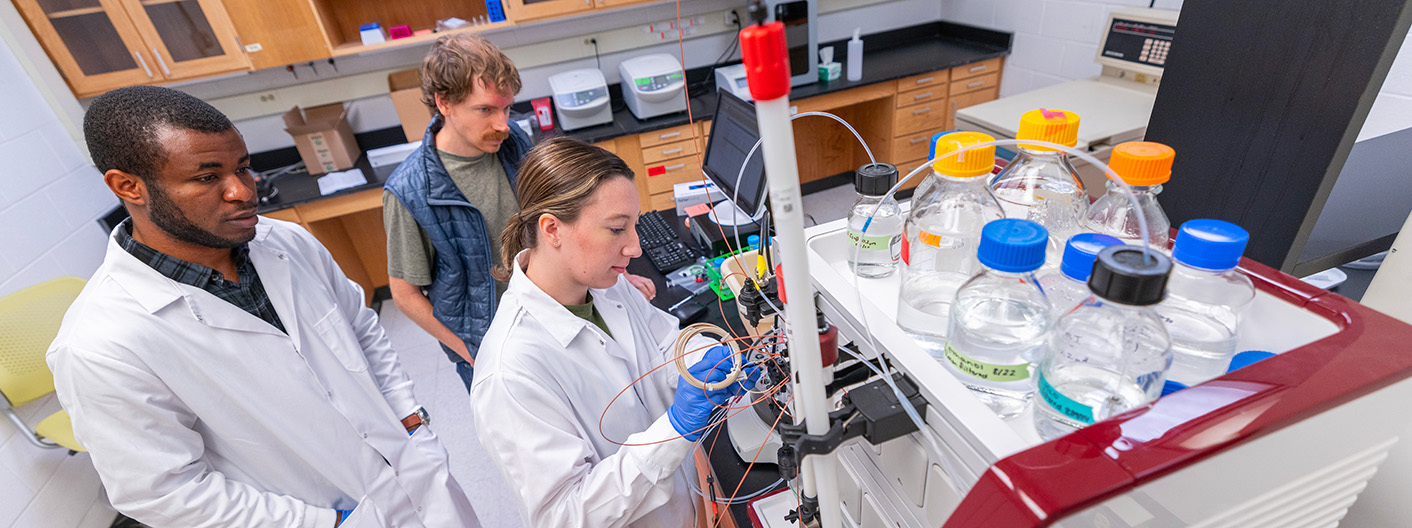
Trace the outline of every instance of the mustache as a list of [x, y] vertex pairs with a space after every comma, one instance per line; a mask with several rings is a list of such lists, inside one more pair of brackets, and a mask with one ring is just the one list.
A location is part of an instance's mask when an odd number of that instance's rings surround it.
[[483, 136], [483, 139], [488, 140], [504, 140], [509, 137], [509, 133], [500, 131], [491, 131]]

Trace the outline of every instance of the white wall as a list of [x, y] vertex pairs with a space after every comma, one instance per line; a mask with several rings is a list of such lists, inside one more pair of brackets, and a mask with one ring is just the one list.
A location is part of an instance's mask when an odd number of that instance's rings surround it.
[[1405, 39], [1376, 99], [1368, 117], [1358, 137], [1359, 141], [1412, 127], [1412, 36]]
[[[89, 277], [102, 260], [106, 237], [94, 220], [118, 202], [102, 183], [97, 170], [87, 162], [5, 42], [0, 39], [0, 189], [0, 241], [0, 296], [42, 281], [64, 275]], [[68, 456], [66, 451], [41, 449], [28, 443], [8, 421], [0, 421], [0, 526], [25, 527], [107, 527], [115, 515], [101, 491], [99, 480], [87, 454]], [[19, 409], [27, 423], [34, 424], [59, 408], [53, 394]]]
[[[1001, 86], [1002, 97], [1032, 90], [1067, 81], [1097, 76], [1102, 69], [1095, 61], [1097, 49], [1108, 13], [1118, 9], [1149, 6], [1148, 0], [942, 0], [942, 19], [963, 23], [1014, 32], [1012, 55], [1007, 59]], [[1179, 10], [1183, 0], [1158, 0], [1154, 7], [1160, 9]]]

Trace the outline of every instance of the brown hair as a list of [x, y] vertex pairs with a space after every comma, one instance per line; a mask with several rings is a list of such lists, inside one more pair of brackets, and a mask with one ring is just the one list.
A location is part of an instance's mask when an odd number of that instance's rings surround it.
[[517, 181], [516, 192], [520, 212], [511, 217], [500, 237], [502, 265], [492, 272], [498, 280], [509, 281], [515, 258], [522, 250], [536, 247], [539, 233], [538, 220], [541, 215], [549, 214], [566, 223], [573, 223], [577, 221], [591, 194], [603, 183], [619, 177], [634, 180], [634, 173], [622, 159], [604, 149], [565, 137], [557, 137], [538, 144], [523, 158]]
[[450, 104], [460, 103], [473, 92], [476, 78], [506, 95], [518, 94], [522, 86], [517, 68], [501, 50], [482, 36], [468, 33], [457, 33], [439, 37], [423, 60], [419, 73], [423, 103], [435, 113], [439, 113], [436, 103], [437, 94]]

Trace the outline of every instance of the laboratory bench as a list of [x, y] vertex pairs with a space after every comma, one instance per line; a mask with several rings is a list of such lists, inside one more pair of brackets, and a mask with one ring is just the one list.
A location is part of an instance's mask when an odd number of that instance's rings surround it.
[[[877, 159], [908, 171], [926, 160], [930, 135], [950, 129], [955, 110], [997, 98], [1004, 57], [1010, 53], [1012, 34], [945, 22], [932, 22], [866, 36], [862, 79], [856, 81], [838, 80], [794, 87], [790, 95], [798, 112], [830, 111], [852, 124], [866, 140]], [[642, 211], [673, 209], [671, 189], [673, 184], [702, 178], [697, 154], [704, 151], [717, 98], [712, 67], [688, 69], [688, 86], [705, 85], [691, 92], [689, 112], [638, 121], [625, 107], [617, 83], [609, 87], [614, 102], [613, 123], [566, 132], [556, 127], [548, 131], [534, 130], [534, 140], [567, 135], [600, 146], [622, 157], [635, 172]], [[383, 182], [396, 166], [379, 167], [375, 173], [365, 156], [357, 162], [369, 182], [323, 197], [313, 176], [287, 175], [272, 182], [279, 194], [260, 205], [259, 214], [298, 223], [315, 235], [329, 250], [348, 276], [363, 287], [370, 303], [375, 291], [388, 285], [381, 198]], [[794, 124], [802, 184], [849, 172], [869, 161], [869, 157], [847, 129], [833, 120], [808, 118], [815, 121]], [[356, 135], [363, 151], [402, 143], [402, 130], [398, 127]], [[256, 169], [267, 169], [298, 160], [293, 148], [251, 155]], [[845, 39], [820, 44], [836, 47], [835, 57], [844, 57]], [[518, 113], [532, 114], [528, 101], [513, 106]]]

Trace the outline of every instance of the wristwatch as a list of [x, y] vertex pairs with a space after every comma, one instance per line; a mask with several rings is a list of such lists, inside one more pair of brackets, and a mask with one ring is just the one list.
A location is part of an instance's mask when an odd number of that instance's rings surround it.
[[401, 421], [408, 432], [414, 431], [418, 426], [429, 426], [430, 422], [429, 412], [423, 407], [418, 407], [413, 414], [408, 416]]

